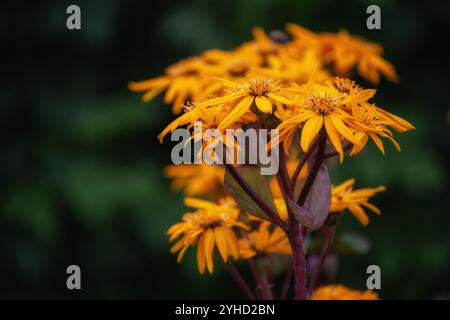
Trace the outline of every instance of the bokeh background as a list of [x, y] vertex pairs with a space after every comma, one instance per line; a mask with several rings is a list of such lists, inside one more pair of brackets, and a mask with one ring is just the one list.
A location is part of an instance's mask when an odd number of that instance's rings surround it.
[[[0, 298], [240, 298], [240, 293], [225, 271], [218, 267], [213, 275], [199, 276], [192, 250], [180, 266], [171, 254], [165, 231], [184, 211], [181, 194], [172, 193], [160, 170], [170, 162], [170, 145], [159, 145], [156, 136], [172, 117], [169, 107], [164, 106], [161, 97], [144, 105], [139, 94], [128, 92], [127, 85], [130, 80], [140, 80], [159, 75], [167, 65], [210, 48], [230, 49], [251, 38], [252, 26], [261, 26], [266, 30], [282, 29], [286, 22], [295, 22], [317, 31], [337, 31], [344, 26], [353, 33], [384, 44], [387, 58], [397, 66], [401, 79], [398, 85], [382, 80], [377, 97], [378, 104], [410, 120], [418, 129], [398, 136], [404, 151], [398, 153], [389, 145], [384, 157], [371, 146], [363, 155], [346, 160], [333, 174], [334, 184], [355, 176], [359, 187], [385, 184], [388, 190], [373, 200], [384, 211], [381, 217], [373, 216], [367, 228], [362, 228], [350, 214], [345, 215], [338, 233], [350, 232], [370, 240], [370, 250], [363, 255], [342, 257], [338, 282], [359, 289], [364, 289], [367, 265], [378, 264], [382, 271], [382, 299], [446, 298], [450, 297], [449, 124], [448, 118], [450, 81], [448, 52], [443, 46], [449, 33], [450, 2], [273, 0], [219, 1], [196, 0], [146, 1], [97, 1], [3, 2], [0, 23], [0, 36], [2, 46], [0, 100], [1, 145], [0, 178]], [[82, 31], [66, 30], [66, 7], [78, 3], [82, 12]], [[66, 290], [66, 266], [78, 264], [82, 271], [82, 291]], [[366, 30], [366, 7], [377, 3], [382, 9], [382, 30]]]

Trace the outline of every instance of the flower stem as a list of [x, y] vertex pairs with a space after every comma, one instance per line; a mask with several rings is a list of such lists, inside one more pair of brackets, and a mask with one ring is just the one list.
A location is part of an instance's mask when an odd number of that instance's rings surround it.
[[259, 196], [243, 178], [238, 172], [234, 166], [230, 164], [223, 164], [229, 172], [233, 178], [240, 186], [252, 199], [269, 217], [274, 223], [280, 226], [283, 230], [287, 229], [286, 223], [282, 220], [280, 216], [271, 209]]
[[248, 264], [249, 262], [250, 269], [252, 273], [255, 280], [256, 286], [256, 290], [258, 298], [264, 300], [272, 300], [274, 299], [271, 287], [272, 287], [270, 283], [268, 278], [268, 274], [267, 270], [257, 270], [254, 263], [253, 259], [249, 259]]
[[280, 296], [281, 301], [282, 300], [286, 300], [290, 287], [291, 282], [293, 274], [293, 268], [292, 261], [289, 261], [287, 268], [286, 275], [283, 284]]
[[[291, 244], [293, 255], [293, 263], [295, 283], [295, 300], [306, 300], [308, 297], [307, 278], [306, 261], [305, 256], [303, 231], [300, 225], [296, 220], [292, 213], [288, 209], [289, 217], [289, 240]], [[327, 138], [326, 132], [323, 128], [319, 135], [316, 157], [310, 169], [310, 171], [297, 202], [299, 206], [303, 207], [305, 203], [310, 190], [319, 171], [322, 162], [323, 162]]]
[[294, 277], [295, 285], [295, 300], [306, 300], [308, 296], [307, 283], [307, 279], [306, 264], [302, 233], [301, 232], [299, 223], [294, 219], [290, 226], [290, 234], [289, 238], [292, 249]]
[[[333, 157], [338, 155], [340, 154], [336, 151], [330, 151], [332, 152], [328, 152], [324, 154], [324, 158], [328, 158]], [[343, 151], [344, 153], [349, 150], [353, 147], [353, 144], [350, 143], [348, 144], [343, 147]]]
[[297, 202], [299, 206], [303, 207], [305, 203], [310, 190], [319, 171], [322, 163], [324, 159], [326, 143], [327, 138], [326, 133], [323, 128], [320, 132], [316, 157], [312, 165], [308, 176], [306, 180]]
[[325, 260], [331, 247], [334, 237], [336, 226], [334, 225], [332, 226], [327, 228], [324, 245], [323, 246], [320, 255], [319, 261], [314, 272], [314, 273], [311, 278], [309, 286], [309, 292], [311, 293], [317, 286], [319, 279], [322, 267]]
[[290, 194], [290, 183], [289, 174], [287, 168], [286, 154], [285, 154], [283, 149], [281, 148], [279, 155], [279, 161], [280, 165], [279, 166], [279, 170], [278, 174], [281, 180], [280, 183], [281, 181], [282, 187], [281, 185], [283, 194]]
[[290, 181], [290, 190], [293, 192], [291, 193], [295, 192], [295, 186], [298, 178], [302, 169], [313, 152], [316, 148], [318, 142], [317, 140], [311, 144], [307, 152], [303, 155], [296, 168]]
[[230, 273], [236, 283], [240, 288], [244, 294], [247, 299], [252, 300], [256, 300], [256, 299], [253, 293], [239, 272], [234, 265], [232, 261], [228, 260], [228, 261], [224, 263], [224, 264], [226, 268]]

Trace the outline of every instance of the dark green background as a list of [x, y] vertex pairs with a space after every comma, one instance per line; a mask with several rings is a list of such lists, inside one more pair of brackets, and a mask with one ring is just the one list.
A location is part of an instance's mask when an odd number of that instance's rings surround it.
[[[361, 227], [350, 214], [345, 214], [339, 234], [346, 230], [369, 237], [372, 248], [367, 255], [343, 257], [338, 281], [354, 288], [364, 289], [367, 264], [379, 264], [382, 271], [382, 298], [429, 298], [450, 297], [449, 171], [449, 65], [448, 50], [443, 50], [449, 34], [449, 3], [442, 1], [290, 1], [286, 0], [206, 1], [98, 1], [2, 2], [0, 32], [2, 46], [0, 100], [1, 145], [0, 250], [0, 298], [233, 298], [241, 296], [225, 271], [218, 266], [213, 276], [199, 276], [192, 250], [180, 266], [172, 254], [164, 231], [183, 214], [182, 196], [171, 192], [160, 170], [170, 162], [170, 145], [159, 145], [156, 137], [172, 117], [169, 107], [164, 106], [160, 97], [147, 104], [141, 103], [139, 94], [128, 92], [127, 82], [157, 76], [171, 63], [210, 48], [229, 49], [251, 38], [251, 27], [258, 25], [268, 30], [283, 28], [285, 22], [295, 22], [317, 31], [336, 31], [343, 27], [384, 45], [388, 59], [397, 66], [401, 81], [398, 85], [382, 80], [376, 100], [379, 105], [410, 120], [418, 129], [398, 136], [404, 151], [398, 153], [388, 144], [385, 158], [371, 145], [361, 156], [345, 160], [343, 166], [333, 169], [333, 183], [355, 176], [359, 187], [385, 184], [388, 190], [373, 200], [384, 211], [381, 217], [373, 216], [368, 228]], [[382, 9], [382, 30], [370, 31], [365, 28], [366, 7], [377, 2]], [[82, 268], [82, 292], [67, 291], [65, 268], [76, 263]], [[78, 3], [82, 12], [82, 31], [66, 30], [66, 6]]]

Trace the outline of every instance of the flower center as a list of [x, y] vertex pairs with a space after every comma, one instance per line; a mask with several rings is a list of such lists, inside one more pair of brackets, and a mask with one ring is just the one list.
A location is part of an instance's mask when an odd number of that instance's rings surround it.
[[203, 209], [199, 209], [196, 214], [194, 218], [195, 223], [202, 228], [213, 228], [217, 227], [222, 226], [225, 221], [229, 219], [229, 214], [225, 212], [208, 212], [208, 210]]
[[255, 96], [263, 96], [269, 93], [272, 89], [273, 85], [271, 79], [261, 78], [255, 78], [250, 81], [248, 87], [249, 94]]
[[376, 122], [376, 116], [374, 110], [373, 110], [369, 108], [364, 108], [363, 111], [358, 114], [357, 117], [356, 117], [359, 122], [368, 127], [372, 128], [376, 128], [378, 125]]
[[338, 96], [333, 95], [326, 93], [322, 92], [317, 94], [313, 94], [308, 98], [308, 102], [312, 110], [316, 113], [320, 115], [327, 115], [331, 113], [335, 108], [338, 104], [340, 100]]
[[351, 91], [359, 92], [362, 89], [353, 81], [348, 79], [336, 77], [332, 82], [333, 87], [336, 88], [339, 92], [348, 94]]

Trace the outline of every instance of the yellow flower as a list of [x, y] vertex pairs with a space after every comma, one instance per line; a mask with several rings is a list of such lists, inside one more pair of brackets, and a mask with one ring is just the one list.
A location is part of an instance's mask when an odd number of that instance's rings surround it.
[[319, 288], [314, 291], [311, 295], [311, 300], [379, 300], [378, 294], [371, 290], [361, 291], [350, 289], [344, 286], [340, 285], [327, 285]]
[[[231, 106], [218, 106], [206, 108], [203, 107], [199, 104], [191, 104], [191, 106], [185, 107], [186, 112], [170, 123], [158, 136], [158, 138], [161, 143], [166, 135], [179, 127], [186, 126], [188, 130], [193, 128], [196, 121], [201, 121], [202, 127], [202, 132], [199, 132], [199, 136], [191, 137], [201, 139], [204, 132], [210, 129], [219, 129], [219, 124], [225, 120], [232, 111]], [[256, 121], [256, 115], [248, 111], [237, 118], [233, 120], [235, 121], [230, 123], [228, 128], [236, 129], [241, 127], [244, 124]]]
[[198, 57], [188, 59], [179, 61], [179, 62], [167, 68], [164, 76], [138, 82], [131, 82], [129, 85], [130, 90], [140, 92], [146, 92], [142, 99], [145, 101], [149, 101], [167, 89], [164, 99], [166, 104], [173, 103], [173, 114], [179, 114], [182, 110], [183, 103], [192, 100], [196, 100], [203, 92], [203, 86], [211, 81], [201, 73], [204, 68], [204, 65]]
[[[294, 131], [302, 125], [302, 129], [300, 143], [301, 148], [305, 153], [308, 149], [310, 144], [324, 126], [329, 139], [331, 143], [339, 154], [342, 162], [344, 153], [341, 143], [342, 136], [355, 145], [360, 145], [360, 141], [356, 138], [346, 124], [345, 120], [352, 118], [350, 114], [345, 111], [346, 105], [351, 101], [348, 95], [337, 90], [336, 88], [324, 85], [314, 84], [314, 75], [307, 84], [295, 90], [301, 94], [301, 99], [293, 106], [297, 109], [297, 113], [282, 121], [278, 128], [280, 132], [279, 142], [285, 141], [286, 138], [292, 140]], [[292, 143], [289, 141], [285, 146]]]
[[271, 230], [272, 223], [266, 221], [261, 221], [257, 229], [249, 233], [239, 240], [239, 253], [241, 259], [248, 259], [259, 253], [266, 254], [278, 253], [287, 255], [291, 254], [291, 248], [285, 233], [279, 227], [275, 227]]
[[377, 113], [377, 115], [380, 120], [389, 121], [389, 125], [394, 128], [397, 132], [403, 132], [415, 129], [415, 128], [412, 124], [405, 120], [400, 117], [386, 111], [378, 107], [376, 107]]
[[[203, 60], [207, 62], [206, 68], [217, 77], [225, 78], [231, 80], [238, 80], [243, 79], [247, 76], [254, 66], [258, 65], [256, 54], [250, 54], [250, 52], [237, 49], [232, 51], [224, 51], [215, 49], [204, 52], [202, 55]], [[219, 82], [212, 82], [216, 85], [223, 85]]]
[[254, 40], [243, 44], [240, 48], [240, 52], [251, 55], [256, 54], [260, 58], [256, 60], [259, 66], [267, 66], [272, 67], [277, 66], [282, 63], [279, 54], [282, 44], [274, 41], [265, 33], [263, 29], [259, 27], [255, 27], [252, 32], [253, 34]]
[[264, 113], [272, 113], [273, 103], [278, 102], [284, 104], [290, 104], [294, 103], [282, 94], [283, 89], [278, 83], [274, 82], [269, 78], [257, 77], [242, 83], [233, 82], [224, 79], [220, 79], [227, 88], [232, 92], [221, 97], [211, 99], [204, 102], [199, 105], [199, 108], [202, 108], [221, 105], [228, 102], [231, 106], [232, 110], [219, 124], [218, 129], [222, 130], [227, 128], [238, 120], [248, 111], [254, 102], [257, 108]]
[[315, 51], [322, 57], [331, 51], [333, 47], [334, 38], [330, 33], [317, 34], [310, 30], [301, 26], [289, 22], [286, 26], [286, 30], [292, 35], [293, 39], [293, 43], [298, 47], [300, 51], [311, 49]]
[[358, 107], [353, 110], [354, 119], [347, 120], [349, 124], [354, 127], [357, 131], [355, 135], [361, 142], [360, 146], [355, 145], [352, 149], [350, 155], [354, 155], [361, 151], [366, 144], [369, 138], [371, 138], [383, 155], [384, 155], [384, 148], [383, 143], [379, 136], [389, 139], [394, 145], [398, 152], [401, 150], [400, 145], [394, 140], [392, 132], [387, 127], [392, 122], [379, 119], [377, 109], [378, 108], [368, 103]]
[[377, 44], [369, 42], [361, 38], [355, 36], [351, 36], [346, 30], [341, 30], [336, 36], [332, 58], [335, 64], [336, 71], [342, 75], [347, 75], [350, 70], [356, 65], [359, 74], [366, 79], [375, 84], [379, 83], [379, 74], [381, 73], [391, 81], [396, 82], [398, 81], [398, 75], [396, 74], [394, 66], [383, 58], [382, 59], [383, 48]]
[[402, 132], [414, 129], [414, 126], [405, 120], [369, 103], [368, 100], [372, 98], [376, 91], [373, 89], [363, 89], [354, 82], [348, 79], [337, 77], [327, 83], [343, 93], [348, 94], [350, 102], [346, 109], [352, 114], [352, 118], [346, 118], [346, 123], [355, 130], [354, 135], [361, 143], [360, 145], [354, 145], [350, 154], [351, 155], [359, 153], [367, 143], [369, 138], [371, 138], [384, 156], [384, 148], [382, 140], [379, 137], [387, 138], [392, 142], [398, 151], [400, 151], [400, 146], [393, 138], [393, 134], [387, 127], [391, 127], [400, 132]]
[[394, 66], [383, 58], [383, 48], [379, 45], [349, 34], [345, 29], [336, 34], [330, 33], [323, 33], [317, 34], [303, 27], [293, 24], [287, 24], [287, 31], [292, 34], [294, 38], [294, 44], [302, 48], [313, 48], [322, 58], [324, 63], [334, 63], [334, 67], [337, 73], [342, 76], [347, 76], [355, 66], [359, 74], [364, 78], [375, 84], [379, 82], [380, 73], [391, 81], [397, 82], [398, 78]]
[[197, 245], [197, 260], [199, 272], [203, 274], [206, 267], [211, 274], [213, 271], [213, 257], [214, 249], [217, 248], [218, 252], [223, 260], [227, 261], [228, 257], [235, 259], [239, 259], [238, 242], [237, 237], [233, 228], [238, 227], [244, 229], [249, 229], [246, 225], [238, 220], [240, 211], [237, 207], [230, 205], [230, 202], [219, 203], [219, 204], [195, 198], [185, 198], [185, 205], [197, 209], [193, 212], [188, 212], [183, 215], [183, 221], [172, 226], [167, 232], [170, 237], [170, 241], [178, 239], [171, 249], [172, 254], [179, 251], [177, 262], [181, 261], [187, 249], [191, 246]]
[[306, 83], [314, 72], [316, 72], [316, 79], [323, 81], [330, 78], [329, 74], [325, 69], [321, 68], [322, 62], [315, 51], [311, 50], [306, 50], [300, 54], [290, 52], [291, 47], [288, 45], [281, 50], [280, 49], [279, 59], [279, 63], [275, 64], [259, 66], [253, 68], [258, 74], [281, 81], [282, 84], [289, 85], [292, 83], [301, 84]]
[[363, 207], [367, 208], [379, 215], [381, 214], [380, 210], [374, 205], [369, 203], [369, 198], [373, 196], [377, 193], [385, 190], [385, 186], [381, 186], [374, 188], [367, 188], [354, 190], [353, 188], [355, 181], [354, 179], [350, 179], [337, 186], [332, 186], [332, 198], [330, 212], [335, 213], [342, 213], [346, 208], [359, 220], [361, 224], [365, 226], [369, 223], [369, 219]]
[[[205, 140], [207, 130], [221, 130], [220, 125], [228, 116], [232, 111], [229, 105], [224, 106], [218, 106], [206, 108], [200, 108], [200, 117], [197, 121], [201, 121], [202, 127], [201, 125], [202, 130], [194, 131], [192, 138], [198, 140], [203, 139], [202, 149], [209, 145], [212, 150], [216, 145], [220, 143], [227, 146], [227, 151], [234, 149], [234, 156], [237, 156], [238, 146], [235, 142], [235, 138], [233, 137], [227, 139], [227, 135], [222, 130], [218, 138], [214, 135], [213, 135]], [[227, 129], [237, 129], [242, 127], [242, 125], [256, 121], [256, 115], [248, 111], [228, 125]], [[186, 128], [191, 129], [192, 128], [192, 124]]]
[[[192, 139], [195, 141], [201, 141], [202, 145], [195, 157], [201, 159], [203, 150], [208, 146], [210, 155], [215, 160], [219, 162], [224, 160], [223, 157], [228, 157], [229, 159], [234, 155], [234, 161], [237, 159], [239, 146], [235, 141], [235, 137], [228, 136], [222, 131], [216, 135], [220, 123], [225, 119], [228, 115], [232, 111], [228, 105], [224, 106], [217, 106], [206, 108], [194, 104], [186, 109], [189, 110], [172, 122], [162, 131], [158, 137], [161, 143], [163, 139], [169, 132], [173, 132], [178, 126], [186, 126], [186, 129], [192, 131], [189, 143]], [[240, 128], [245, 124], [256, 121], [256, 115], [248, 111], [229, 125], [228, 129], [236, 129]], [[227, 146], [222, 151], [221, 155], [215, 154], [215, 149], [219, 143]], [[201, 124], [201, 126], [195, 128], [195, 124]]]
[[219, 166], [214, 165], [200, 164], [196, 165], [192, 164], [183, 164], [179, 165], [170, 165], [164, 168], [164, 174], [169, 178], [173, 179], [171, 186], [176, 190], [182, 190], [188, 196], [195, 196], [212, 194], [216, 195], [221, 193], [223, 186], [224, 172], [224, 168]]

